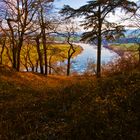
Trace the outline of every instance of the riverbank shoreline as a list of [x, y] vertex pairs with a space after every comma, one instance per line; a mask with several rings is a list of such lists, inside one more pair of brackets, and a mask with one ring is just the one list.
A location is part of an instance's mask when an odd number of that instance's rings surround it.
[[119, 49], [114, 46], [114, 47], [110, 45], [106, 46], [102, 46], [105, 48], [114, 52], [120, 56], [123, 56], [125, 52], [124, 51]]

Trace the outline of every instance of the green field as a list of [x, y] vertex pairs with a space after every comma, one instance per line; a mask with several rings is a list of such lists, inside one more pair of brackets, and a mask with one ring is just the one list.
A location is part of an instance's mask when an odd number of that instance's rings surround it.
[[139, 47], [139, 45], [137, 44], [131, 43], [127, 43], [129, 44], [115, 44], [109, 45], [112, 47], [110, 48], [118, 49], [124, 51], [137, 51]]

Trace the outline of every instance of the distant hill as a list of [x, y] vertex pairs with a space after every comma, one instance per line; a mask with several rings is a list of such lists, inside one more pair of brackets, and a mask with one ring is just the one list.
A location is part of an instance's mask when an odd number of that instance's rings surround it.
[[[134, 30], [130, 29], [132, 30], [127, 30], [124, 32], [125, 36], [126, 37], [123, 37], [114, 41], [110, 41], [104, 40], [102, 42], [103, 45], [107, 46], [109, 42], [110, 43], [117, 43], [121, 44], [132, 43], [140, 43], [140, 38], [136, 38], [140, 35], [140, 30]], [[75, 41], [79, 41], [83, 33], [84, 32], [77, 32], [73, 38], [72, 40]], [[57, 41], [64, 41], [65, 40], [64, 35], [59, 35], [55, 34], [53, 35]]]
[[124, 32], [125, 36], [126, 37], [122, 37], [114, 41], [109, 41], [103, 40], [103, 44], [106, 45], [109, 43], [117, 43], [121, 44], [134, 43], [140, 43], [140, 30], [127, 30]]
[[135, 37], [131, 38], [121, 38], [114, 42], [122, 44], [133, 43], [140, 43], [140, 38], [136, 38]]
[[128, 38], [133, 38], [140, 35], [140, 30], [132, 29], [130, 30], [126, 30], [125, 32], [125, 36]]

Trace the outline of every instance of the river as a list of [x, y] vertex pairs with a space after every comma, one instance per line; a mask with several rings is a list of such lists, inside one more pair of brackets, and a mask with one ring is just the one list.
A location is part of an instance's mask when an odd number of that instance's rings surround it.
[[[75, 71], [79, 73], [83, 73], [87, 68], [88, 62], [95, 62], [96, 64], [97, 50], [96, 46], [88, 44], [81, 43], [77, 43], [76, 45], [80, 45], [83, 49], [82, 53], [77, 56], [76, 57], [72, 59], [72, 71]], [[101, 57], [102, 64], [107, 63], [111, 61], [118, 56], [116, 53], [110, 50], [103, 47], [102, 46]]]
[[[74, 72], [81, 74], [86, 70], [89, 63], [90, 62], [97, 64], [96, 63], [97, 51], [97, 47], [93, 45], [81, 43], [76, 43], [76, 45], [80, 45], [83, 49], [83, 51], [77, 56], [72, 59], [71, 60], [71, 70], [72, 74]], [[118, 57], [118, 54], [117, 54], [111, 50], [110, 50], [106, 48], [102, 47], [101, 56], [102, 65], [103, 64], [105, 64], [111, 61], [113, 61], [114, 58]], [[67, 64], [67, 60], [63, 62], [57, 62], [59, 63], [57, 64], [62, 66]], [[29, 68], [29, 71], [31, 71], [31, 68]], [[40, 71], [38, 67], [38, 72]], [[24, 71], [26, 71], [25, 69]], [[93, 71], [93, 68], [92, 69]]]

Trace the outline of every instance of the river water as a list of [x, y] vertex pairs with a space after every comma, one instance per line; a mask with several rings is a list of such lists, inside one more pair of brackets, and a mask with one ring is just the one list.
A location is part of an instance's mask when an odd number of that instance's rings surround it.
[[[71, 73], [75, 72], [81, 74], [87, 70], [87, 67], [89, 63], [94, 63], [96, 64], [97, 51], [97, 47], [93, 45], [81, 43], [76, 43], [76, 45], [80, 45], [83, 49], [83, 51], [77, 56], [72, 59], [71, 60]], [[105, 64], [109, 62], [118, 57], [118, 55], [114, 52], [106, 48], [102, 47], [101, 56], [102, 65], [103, 64]], [[58, 65], [64, 66], [62, 65], [66, 66], [67, 62], [67, 60], [63, 62], [58, 62]], [[40, 72], [40, 70], [38, 67], [38, 72]], [[29, 71], [31, 71], [31, 68], [29, 68]], [[92, 70], [94, 69], [92, 68], [91, 68]], [[26, 71], [25, 69], [24, 71]]]
[[[93, 62], [95, 62], [96, 64], [97, 50], [96, 46], [88, 44], [81, 43], [77, 43], [76, 45], [80, 45], [83, 49], [82, 53], [77, 56], [76, 57], [72, 59], [72, 71], [76, 71], [76, 72], [80, 73], [84, 72], [87, 68], [88, 63]], [[113, 59], [115, 59], [118, 55], [114, 52], [110, 50], [103, 47], [102, 46], [101, 56], [101, 60], [102, 64], [105, 64], [111, 61], [113, 61]]]

